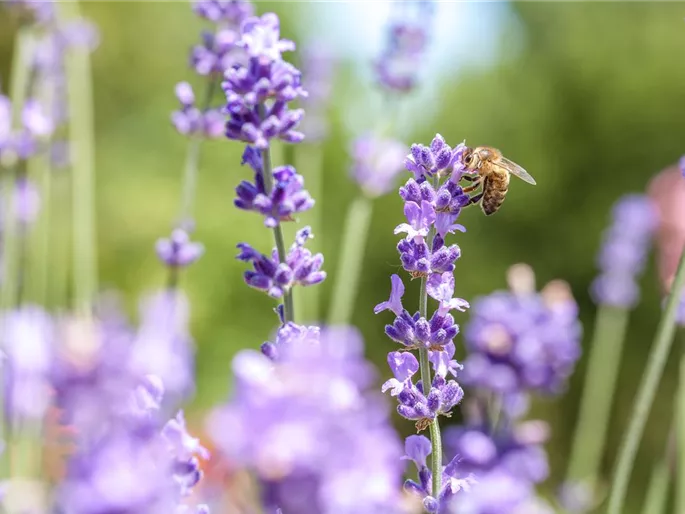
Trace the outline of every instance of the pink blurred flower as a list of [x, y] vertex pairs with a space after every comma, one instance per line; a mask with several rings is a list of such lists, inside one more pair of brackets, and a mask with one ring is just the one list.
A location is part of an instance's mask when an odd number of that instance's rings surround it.
[[680, 256], [685, 247], [685, 180], [676, 164], [659, 173], [650, 183], [648, 187], [648, 195], [654, 202], [659, 212], [659, 225], [656, 236], [657, 260], [659, 276], [663, 289], [667, 292], [673, 280]]

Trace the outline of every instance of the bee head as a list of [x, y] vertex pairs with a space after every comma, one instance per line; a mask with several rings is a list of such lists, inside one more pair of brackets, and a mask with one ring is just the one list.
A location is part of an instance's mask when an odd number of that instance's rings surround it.
[[463, 153], [462, 160], [464, 164], [468, 170], [472, 170], [477, 169], [480, 164], [480, 160], [478, 154], [471, 148], [466, 148]]

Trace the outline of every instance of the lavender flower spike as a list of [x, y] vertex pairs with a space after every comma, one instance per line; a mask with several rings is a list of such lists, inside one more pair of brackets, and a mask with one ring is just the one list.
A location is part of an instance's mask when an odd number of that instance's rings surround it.
[[370, 134], [366, 134], [356, 139], [352, 145], [351, 154], [353, 162], [351, 170], [352, 176], [366, 195], [373, 198], [383, 195], [391, 191], [397, 177], [402, 170], [402, 162], [407, 153], [408, 149], [403, 143], [393, 139], [384, 139]]
[[260, 153], [255, 147], [247, 146], [243, 156], [243, 164], [248, 163], [252, 168], [255, 174], [254, 183], [243, 181], [236, 188], [237, 197], [233, 202], [239, 209], [255, 211], [265, 216], [264, 223], [266, 227], [272, 228], [282, 221], [294, 221], [294, 215], [311, 209], [315, 202], [304, 188], [304, 178], [291, 166], [282, 166], [272, 169], [274, 188], [268, 193], [264, 181], [264, 171]]
[[170, 267], [174, 268], [185, 267], [198, 260], [204, 252], [204, 247], [201, 243], [191, 242], [188, 233], [182, 229], [177, 229], [172, 232], [170, 239], [161, 239], [156, 242], [156, 251], [160, 260]]
[[245, 272], [245, 281], [250, 286], [263, 291], [275, 298], [280, 298], [295, 285], [308, 286], [320, 283], [326, 278], [326, 273], [320, 270], [324, 261], [323, 255], [319, 253], [312, 255], [311, 251], [304, 248], [305, 241], [313, 236], [308, 226], [297, 232], [295, 243], [291, 247], [284, 263], [280, 263], [276, 249], [272, 252], [272, 256], [268, 257], [256, 251], [248, 243], [241, 243], [237, 246], [240, 250], [237, 258], [246, 262], [252, 262], [254, 270]]
[[612, 214], [612, 225], [606, 232], [602, 249], [598, 257], [598, 263], [601, 273], [595, 280], [591, 287], [592, 296], [597, 303], [626, 309], [634, 306], [639, 298], [639, 289], [635, 278], [640, 275], [644, 268], [648, 250], [651, 245], [651, 240], [658, 223], [656, 208], [645, 195], [626, 195], [615, 204]]

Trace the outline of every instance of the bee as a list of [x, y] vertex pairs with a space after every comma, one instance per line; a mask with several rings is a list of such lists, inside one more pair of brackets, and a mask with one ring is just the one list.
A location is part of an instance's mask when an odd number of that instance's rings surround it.
[[504, 157], [500, 151], [491, 147], [482, 146], [474, 149], [466, 148], [463, 155], [463, 161], [467, 169], [479, 173], [476, 177], [465, 175], [461, 178], [473, 183], [462, 190], [466, 193], [475, 191], [482, 186], [481, 192], [471, 197], [469, 205], [481, 202], [481, 207], [485, 215], [492, 215], [500, 208], [506, 196], [511, 175], [517, 176], [529, 184], [535, 185], [537, 181], [520, 166]]

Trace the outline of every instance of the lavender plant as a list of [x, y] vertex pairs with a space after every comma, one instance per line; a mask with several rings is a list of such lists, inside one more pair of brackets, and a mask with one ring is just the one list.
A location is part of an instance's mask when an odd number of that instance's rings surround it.
[[[454, 358], [455, 348], [453, 339], [460, 330], [450, 312], [454, 310], [463, 312], [468, 306], [467, 301], [454, 297], [455, 285], [453, 273], [460, 251], [456, 244], [446, 246], [445, 237], [464, 227], [455, 223], [462, 209], [468, 202], [468, 197], [457, 184], [464, 169], [461, 160], [463, 145], [451, 148], [440, 135], [436, 135], [429, 147], [413, 145], [404, 165], [415, 173], [415, 179], [409, 179], [400, 190], [407, 222], [396, 226], [395, 234], [406, 233], [406, 237], [397, 245], [403, 267], [412, 277], [421, 279], [421, 290], [417, 310], [413, 315], [403, 307], [404, 283], [398, 275], [393, 275], [390, 299], [375, 306], [376, 314], [389, 309], [396, 317], [392, 324], [386, 326], [385, 333], [406, 351], [389, 352], [388, 362], [394, 377], [383, 384], [383, 391], [387, 391], [398, 400], [397, 412], [404, 418], [415, 421], [417, 430], [430, 429], [431, 461], [430, 469], [422, 465], [427, 453], [422, 460], [413, 459], [423, 476], [420, 486], [410, 488], [421, 495], [424, 507], [429, 512], [441, 512], [463, 485], [455, 478], [452, 464], [443, 470], [442, 459], [443, 453], [439, 422], [439, 416], [450, 416], [452, 408], [463, 399], [463, 389], [449, 375], [455, 376], [460, 366]], [[438, 305], [429, 318], [428, 297], [437, 300]], [[418, 371], [421, 378], [414, 383], [414, 376]]]
[[597, 316], [577, 428], [575, 432], [567, 478], [571, 481], [584, 481], [589, 489], [595, 489], [601, 460], [604, 450], [605, 437], [627, 324], [629, 311], [637, 304], [639, 297], [639, 288], [636, 281], [643, 270], [658, 220], [656, 208], [649, 199], [642, 195], [629, 195], [620, 199], [613, 208], [612, 224], [605, 234], [603, 245], [597, 261], [601, 272], [591, 285], [591, 293], [598, 306]]

